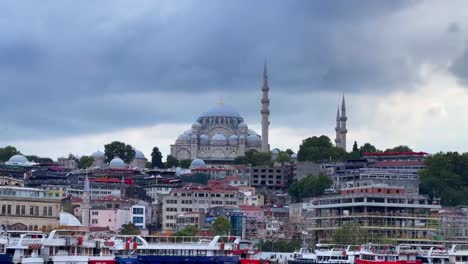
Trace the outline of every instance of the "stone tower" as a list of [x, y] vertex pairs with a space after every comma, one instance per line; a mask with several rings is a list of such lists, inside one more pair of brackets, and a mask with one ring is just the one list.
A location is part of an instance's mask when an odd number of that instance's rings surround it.
[[344, 95], [343, 95], [341, 107], [340, 126], [340, 147], [346, 151], [346, 135], [348, 131], [346, 127], [347, 118], [346, 113], [346, 108], [345, 99]]
[[262, 95], [261, 104], [262, 126], [262, 138], [261, 147], [263, 152], [268, 152], [269, 150], [268, 136], [269, 130], [269, 113], [270, 115], [269, 107], [269, 103], [270, 103], [268, 95], [269, 95], [268, 77], [267, 72], [267, 67], [266, 62], [265, 60], [264, 67], [263, 78]]
[[341, 143], [340, 126], [340, 110], [338, 105], [337, 111], [336, 122], [335, 133], [336, 131], [336, 136], [334, 142], [335, 140], [336, 147], [341, 147]]
[[84, 183], [83, 196], [83, 200], [81, 206], [80, 205], [81, 209], [82, 218], [81, 216], [82, 224], [84, 226], [90, 227], [90, 211], [91, 207], [90, 186], [89, 180], [87, 175]]

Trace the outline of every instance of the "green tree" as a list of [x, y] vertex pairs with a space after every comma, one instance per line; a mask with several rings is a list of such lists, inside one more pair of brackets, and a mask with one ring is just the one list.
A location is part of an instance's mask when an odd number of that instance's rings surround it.
[[105, 150], [105, 158], [106, 156], [105, 162], [110, 162], [113, 158], [118, 157], [122, 159], [125, 163], [130, 163], [135, 157], [135, 151], [132, 146], [118, 141], [114, 141], [104, 146]]
[[92, 156], [82, 156], [78, 161], [78, 168], [83, 169], [85, 169], [91, 167], [94, 161], [94, 157]]
[[397, 146], [393, 148], [389, 148], [384, 151], [386, 152], [412, 152], [413, 150], [409, 147], [405, 145], [401, 145]]
[[199, 231], [198, 227], [193, 225], [188, 225], [184, 227], [185, 228], [179, 231], [174, 233], [172, 236], [194, 236], [198, 235]]
[[319, 137], [313, 136], [315, 137], [310, 137], [304, 140], [303, 141], [299, 148], [298, 155], [298, 161], [317, 161], [330, 160], [328, 159], [335, 160], [343, 160], [346, 155], [346, 151], [340, 148], [334, 147], [329, 137], [323, 135]]
[[9, 158], [17, 154], [21, 154], [20, 153], [15, 147], [11, 146], [5, 146], [7, 147], [0, 148], [0, 162], [5, 162], [9, 160]]
[[129, 224], [123, 224], [121, 228], [119, 233], [122, 235], [140, 235], [141, 233], [141, 232], [135, 224], [131, 222], [127, 223]]
[[51, 163], [55, 162], [50, 158], [46, 157], [41, 157], [34, 155], [28, 155], [24, 156], [30, 161], [32, 162], [43, 163]]
[[432, 198], [441, 198], [442, 205], [447, 206], [464, 205], [468, 204], [468, 153], [459, 154], [458, 152], [450, 152], [444, 153], [440, 152], [427, 158], [425, 162], [426, 168], [419, 172], [420, 178], [420, 193], [428, 195]]
[[289, 154], [286, 152], [280, 152], [278, 156], [275, 161], [278, 162], [290, 162], [291, 159]]
[[236, 165], [249, 165], [250, 163], [250, 162], [246, 156], [239, 156], [235, 158], [233, 162]]
[[154, 147], [151, 154], [151, 159], [152, 167], [155, 168], [164, 168], [164, 165], [162, 161], [162, 155], [158, 147]]
[[186, 169], [188, 169], [190, 167], [192, 160], [190, 159], [182, 159], [184, 160], [180, 160], [180, 167]]
[[210, 231], [211, 235], [215, 236], [216, 235], [228, 235], [230, 230], [230, 224], [229, 220], [225, 217], [222, 216], [218, 216], [212, 224], [211, 227]]
[[371, 144], [370, 143], [366, 143], [360, 147], [359, 150], [362, 156], [363, 153], [380, 152], [382, 151], [377, 150], [377, 148]]
[[285, 150], [285, 151], [290, 157], [293, 153], [294, 155], [294, 151], [292, 151], [292, 150], [288, 148], [288, 149]]
[[151, 203], [153, 200], [153, 198], [147, 194], [146, 190], [138, 186], [134, 185], [126, 185], [125, 188], [124, 193], [125, 191], [125, 198], [136, 199], [143, 200]]
[[179, 160], [173, 156], [172, 155], [168, 155], [166, 159], [166, 162], [165, 167], [167, 168], [171, 168], [178, 167], [179, 165]]
[[273, 164], [272, 157], [270, 152], [259, 152], [255, 150], [252, 149], [245, 152], [244, 156], [240, 156], [238, 157], [234, 160], [234, 164], [240, 165], [259, 166], [272, 166]]
[[299, 202], [304, 198], [315, 197], [322, 195], [324, 193], [325, 189], [330, 188], [333, 182], [330, 178], [324, 175], [315, 176], [310, 175], [303, 179], [293, 184], [289, 187], [288, 192], [290, 194], [294, 201]]

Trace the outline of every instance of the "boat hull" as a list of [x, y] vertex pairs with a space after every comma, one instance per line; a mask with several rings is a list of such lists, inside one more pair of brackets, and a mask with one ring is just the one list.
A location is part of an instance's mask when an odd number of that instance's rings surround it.
[[354, 262], [357, 264], [422, 264], [422, 260], [405, 260], [387, 261], [378, 261], [366, 260], [358, 259]]
[[241, 262], [237, 256], [138, 256], [138, 264], [180, 264], [184, 263], [203, 264], [238, 264]]
[[0, 254], [0, 264], [11, 264], [12, 262], [12, 256], [8, 254]]

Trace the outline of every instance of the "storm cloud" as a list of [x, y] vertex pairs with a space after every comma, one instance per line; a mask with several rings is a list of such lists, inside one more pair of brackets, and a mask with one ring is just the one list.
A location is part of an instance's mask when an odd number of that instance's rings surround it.
[[[425, 81], [421, 72], [425, 67], [447, 72], [462, 81], [468, 78], [465, 46], [467, 20], [463, 13], [468, 7], [464, 1], [441, 4], [436, 1], [266, 1], [1, 1], [0, 6], [0, 92], [2, 96], [0, 123], [3, 127], [2, 142], [87, 135], [169, 123], [190, 123], [220, 97], [240, 109], [246, 120], [258, 122], [259, 100], [263, 62], [267, 59], [272, 96], [272, 118], [276, 125], [307, 128], [313, 123], [325, 127], [333, 124], [333, 114], [342, 92], [352, 96], [384, 97], [393, 93], [415, 91]], [[374, 117], [363, 111], [354, 121], [356, 125], [363, 125]], [[318, 96], [325, 98], [309, 105], [310, 98]]]

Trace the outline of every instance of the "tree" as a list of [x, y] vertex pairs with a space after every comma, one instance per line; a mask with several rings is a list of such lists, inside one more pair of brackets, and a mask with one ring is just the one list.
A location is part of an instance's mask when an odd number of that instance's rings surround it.
[[127, 223], [129, 224], [123, 224], [120, 230], [120, 234], [123, 235], [140, 235], [141, 233], [141, 232], [135, 224], [131, 222]]
[[164, 168], [164, 165], [162, 161], [162, 155], [158, 147], [154, 147], [151, 154], [151, 163], [153, 168], [157, 167], [158, 168]]
[[186, 169], [188, 169], [190, 167], [192, 160], [190, 159], [182, 159], [184, 160], [180, 160], [180, 167]]
[[385, 152], [412, 152], [413, 150], [409, 147], [405, 145], [400, 145], [398, 146], [397, 146], [393, 148], [386, 149]]
[[246, 158], [248, 157], [243, 156], [239, 156], [235, 158], [233, 162], [236, 165], [249, 165], [250, 163], [248, 159]]
[[286, 152], [280, 152], [278, 156], [275, 161], [278, 162], [290, 162], [291, 159], [289, 154]]
[[273, 164], [271, 154], [270, 152], [259, 152], [255, 150], [251, 149], [251, 150], [245, 152], [245, 156], [251, 166], [272, 166]]
[[17, 154], [21, 154], [20, 153], [15, 147], [11, 146], [7, 146], [3, 148], [0, 148], [0, 162], [5, 162], [9, 160], [9, 158]]
[[172, 236], [196, 236], [199, 232], [199, 230], [197, 226], [191, 225], [186, 225], [183, 229], [179, 231], [174, 233]]
[[181, 181], [184, 182], [197, 183], [206, 185], [207, 184], [210, 177], [208, 174], [200, 173], [195, 173], [194, 175], [182, 176], [181, 177]]
[[105, 158], [106, 156], [105, 162], [110, 162], [113, 158], [118, 157], [122, 159], [125, 163], [130, 163], [135, 157], [135, 151], [132, 146], [118, 141], [114, 141], [110, 143], [105, 145]]
[[211, 227], [210, 231], [211, 235], [215, 236], [216, 235], [228, 235], [230, 230], [230, 224], [229, 220], [225, 217], [222, 216], [218, 216], [212, 224]]
[[304, 198], [320, 196], [324, 193], [325, 189], [330, 188], [333, 182], [330, 178], [324, 175], [315, 176], [310, 175], [303, 179], [293, 184], [289, 187], [288, 192], [296, 202], [300, 202]]
[[85, 169], [91, 167], [94, 161], [94, 157], [92, 156], [82, 156], [78, 161], [78, 168], [83, 169]]
[[356, 141], [354, 141], [353, 147], [352, 151], [354, 152], [358, 152], [359, 151], [358, 146]]
[[26, 155], [25, 157], [30, 161], [40, 163], [51, 163], [55, 162], [50, 158], [46, 157], [41, 157], [34, 155]]
[[143, 200], [151, 203], [153, 200], [153, 198], [147, 194], [146, 190], [138, 186], [132, 185], [129, 185], [125, 186], [125, 198], [129, 198]]
[[334, 147], [329, 137], [323, 135], [319, 137], [313, 136], [315, 137], [310, 137], [304, 140], [300, 146], [298, 153], [298, 161], [317, 161], [330, 160], [328, 159], [335, 160], [343, 160], [346, 155], [346, 151], [340, 148]]
[[171, 168], [178, 167], [179, 165], [179, 160], [173, 156], [172, 155], [168, 155], [166, 159], [166, 162], [165, 167], [167, 168]]
[[294, 151], [292, 151], [292, 150], [288, 148], [288, 149], [285, 150], [285, 151], [290, 157], [293, 153], [294, 155]]
[[382, 152], [378, 150], [377, 151], [376, 147], [369, 143], [366, 143], [360, 147], [359, 150], [362, 156], [365, 153], [378, 152]]

